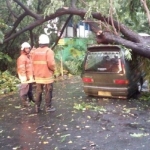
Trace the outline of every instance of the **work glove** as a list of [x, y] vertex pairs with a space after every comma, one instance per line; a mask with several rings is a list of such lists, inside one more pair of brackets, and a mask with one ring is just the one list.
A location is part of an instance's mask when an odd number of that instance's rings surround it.
[[20, 77], [21, 83], [23, 83], [27, 81], [27, 79], [24, 75], [24, 77]]
[[33, 76], [30, 76], [28, 82], [29, 82], [31, 83], [36, 81], [34, 79]]

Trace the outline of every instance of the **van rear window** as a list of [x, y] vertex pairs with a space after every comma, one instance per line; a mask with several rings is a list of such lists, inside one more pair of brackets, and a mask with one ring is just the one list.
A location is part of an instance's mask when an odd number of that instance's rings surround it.
[[117, 51], [102, 51], [98, 52], [88, 52], [86, 61], [85, 62], [85, 66], [84, 66], [86, 71], [91, 71], [104, 72], [121, 73], [122, 73], [121, 56], [119, 52]]

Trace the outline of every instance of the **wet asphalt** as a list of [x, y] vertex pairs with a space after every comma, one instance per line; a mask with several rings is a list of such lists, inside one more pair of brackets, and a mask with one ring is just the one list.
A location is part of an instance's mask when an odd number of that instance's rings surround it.
[[56, 112], [46, 113], [44, 110], [44, 101], [42, 101], [42, 111], [38, 114], [35, 113], [34, 106], [31, 106], [30, 109], [25, 109], [21, 107], [21, 103], [17, 93], [6, 95], [0, 97], [0, 150], [150, 150], [150, 103], [136, 99], [123, 100], [117, 99], [111, 99], [95, 97], [89, 97], [84, 94], [82, 86], [81, 77], [74, 76], [64, 80], [60, 80], [54, 83], [53, 101], [53, 105], [56, 109]]

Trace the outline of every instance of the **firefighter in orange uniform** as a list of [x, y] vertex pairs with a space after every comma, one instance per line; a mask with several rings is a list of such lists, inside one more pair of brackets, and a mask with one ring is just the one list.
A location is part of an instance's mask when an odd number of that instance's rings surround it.
[[39, 37], [39, 47], [33, 52], [32, 57], [32, 61], [34, 70], [34, 74], [36, 85], [36, 91], [35, 110], [37, 114], [40, 110], [40, 106], [42, 101], [42, 93], [45, 87], [45, 108], [46, 112], [51, 112], [56, 110], [54, 109], [56, 108], [52, 107], [52, 92], [53, 88], [52, 83], [54, 82], [54, 78], [53, 76], [55, 68], [55, 64], [54, 53], [48, 46], [50, 42], [49, 37], [45, 34], [41, 34]]
[[21, 45], [21, 54], [17, 60], [17, 70], [18, 76], [21, 82], [19, 89], [19, 93], [23, 106], [25, 107], [29, 106], [29, 102], [34, 102], [34, 100], [32, 90], [32, 84], [34, 81], [33, 76], [33, 72], [31, 60], [29, 55], [31, 47], [29, 43], [25, 42]]

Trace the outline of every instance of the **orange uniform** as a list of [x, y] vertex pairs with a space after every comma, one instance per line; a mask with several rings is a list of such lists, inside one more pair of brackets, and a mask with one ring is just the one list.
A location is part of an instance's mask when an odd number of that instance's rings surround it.
[[53, 75], [55, 68], [54, 52], [51, 49], [46, 46], [47, 47], [40, 47], [35, 50], [34, 51], [32, 55], [32, 60], [34, 71], [35, 82], [41, 84], [46, 84], [53, 83], [54, 79]]
[[17, 60], [17, 70], [18, 76], [21, 81], [21, 83], [26, 82], [24, 81], [29, 81], [29, 80], [33, 81], [33, 73], [32, 64], [30, 59], [29, 56], [24, 53], [23, 52]]

